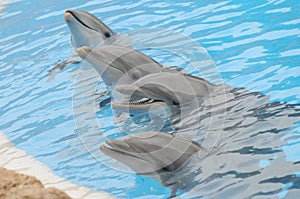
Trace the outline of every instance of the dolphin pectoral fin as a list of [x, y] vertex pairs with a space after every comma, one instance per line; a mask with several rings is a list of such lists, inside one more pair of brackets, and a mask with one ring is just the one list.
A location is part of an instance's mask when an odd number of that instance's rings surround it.
[[46, 76], [48, 76], [47, 82], [49, 82], [54, 79], [54, 78], [58, 73], [58, 71], [54, 68], [50, 70]]
[[60, 72], [69, 64], [77, 64], [81, 62], [78, 60], [77, 60], [68, 59], [63, 62], [64, 63], [58, 63], [62, 61], [59, 60], [53, 68], [49, 70], [47, 75], [45, 76], [49, 76], [47, 82], [48, 82], [54, 79], [55, 76]]
[[60, 60], [59, 60], [53, 68], [49, 70], [47, 75], [48, 77], [48, 78], [47, 82], [51, 81], [66, 65], [65, 61], [62, 63], [58, 63], [62, 61]]

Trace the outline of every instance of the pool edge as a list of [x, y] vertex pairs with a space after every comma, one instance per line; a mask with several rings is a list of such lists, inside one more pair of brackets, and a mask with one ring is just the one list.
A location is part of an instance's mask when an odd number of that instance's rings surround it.
[[103, 191], [91, 190], [86, 187], [74, 184], [63, 178], [54, 174], [51, 169], [41, 162], [37, 160], [32, 156], [29, 155], [24, 151], [16, 148], [12, 142], [8, 139], [2, 131], [0, 131], [0, 167], [14, 171], [20, 173], [33, 176], [39, 179], [43, 183], [45, 187], [53, 187], [61, 190], [68, 194], [71, 197], [75, 199], [111, 199], [115, 198]]

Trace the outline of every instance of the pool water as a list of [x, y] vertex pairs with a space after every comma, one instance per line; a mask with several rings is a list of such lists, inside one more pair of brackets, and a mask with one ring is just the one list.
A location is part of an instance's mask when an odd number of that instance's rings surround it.
[[[118, 198], [168, 198], [170, 189], [161, 185], [153, 179], [114, 169], [98, 159], [104, 157], [98, 149], [102, 142], [103, 133], [111, 139], [127, 135], [121, 129], [115, 126], [113, 112], [109, 105], [101, 108], [97, 105], [92, 107], [96, 112], [96, 123], [80, 118], [80, 111], [89, 111], [88, 107], [79, 109], [74, 104], [78, 90], [78, 80], [76, 76], [82, 64], [69, 65], [51, 81], [47, 81], [47, 74], [57, 61], [68, 57], [71, 51], [70, 34], [62, 15], [66, 9], [81, 9], [91, 12], [101, 19], [115, 32], [126, 32], [144, 28], [162, 28], [186, 35], [206, 49], [214, 62], [223, 81], [232, 88], [246, 88], [236, 93], [230, 92], [239, 106], [227, 115], [224, 131], [231, 133], [224, 136], [217, 152], [202, 160], [192, 159], [187, 168], [194, 172], [195, 176], [190, 178], [192, 182], [187, 189], [177, 191], [182, 198], [244, 198], [248, 196], [274, 198], [292, 198], [300, 194], [300, 118], [300, 85], [300, 18], [299, 14], [300, 4], [298, 0], [220, 1], [181, 2], [167, 1], [88, 1], [31, 1], [15, 0], [10, 2], [0, 1], [0, 128], [16, 146], [50, 167], [56, 174], [77, 184], [86, 186], [92, 189], [106, 191]], [[148, 52], [153, 58], [164, 64], [186, 66], [184, 62], [177, 62], [177, 57], [165, 59], [168, 55], [161, 54], [157, 51]], [[81, 127], [94, 139], [87, 139], [90, 143], [83, 142]], [[248, 114], [255, 109], [255, 115]], [[100, 82], [99, 90], [104, 89]], [[248, 115], [241, 119], [240, 115]], [[204, 124], [206, 118], [201, 118]]]

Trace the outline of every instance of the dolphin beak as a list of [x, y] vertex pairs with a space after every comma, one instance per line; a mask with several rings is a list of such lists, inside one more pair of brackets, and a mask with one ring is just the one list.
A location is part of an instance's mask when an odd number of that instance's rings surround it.
[[72, 11], [70, 10], [66, 10], [64, 14], [64, 17], [65, 21], [69, 21], [72, 16], [71, 12], [72, 14]]
[[123, 94], [132, 94], [136, 88], [135, 86], [129, 85], [119, 85], [115, 87], [115, 90], [120, 93]]
[[93, 49], [87, 46], [82, 46], [84, 47], [79, 47], [77, 50], [79, 56], [83, 59], [85, 59], [88, 55], [89, 54], [91, 53]]

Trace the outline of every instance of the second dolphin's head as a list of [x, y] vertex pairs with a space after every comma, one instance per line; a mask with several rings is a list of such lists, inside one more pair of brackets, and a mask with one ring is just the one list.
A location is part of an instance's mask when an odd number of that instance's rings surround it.
[[162, 65], [161, 65], [154, 60], [140, 52], [128, 47], [115, 45], [106, 45], [99, 48], [94, 49], [87, 46], [82, 47], [77, 49], [79, 56], [84, 60], [91, 64], [101, 76], [105, 84], [109, 87], [115, 85], [119, 80], [123, 81], [127, 84], [137, 80], [145, 75], [152, 73], [158, 72], [162, 69]]
[[77, 49], [78, 47], [85, 46], [95, 47], [100, 44], [114, 35], [114, 32], [100, 20], [98, 18], [91, 14], [85, 11], [81, 10], [66, 10], [64, 16], [66, 22], [71, 32], [72, 38], [72, 42], [73, 46]]
[[116, 140], [107, 140], [106, 145], [102, 145], [100, 148], [103, 153], [123, 163], [129, 167], [134, 171], [139, 174], [149, 175], [154, 174], [160, 174], [166, 172], [171, 172], [176, 170], [184, 164], [191, 156], [203, 148], [197, 143], [193, 141], [179, 136], [175, 136], [168, 133], [158, 132], [144, 132], [131, 136], [127, 136], [123, 138]]

